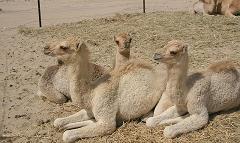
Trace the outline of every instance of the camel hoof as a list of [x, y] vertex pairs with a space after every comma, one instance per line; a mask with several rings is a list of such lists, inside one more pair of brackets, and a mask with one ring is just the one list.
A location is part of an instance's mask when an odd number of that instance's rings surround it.
[[166, 138], [175, 138], [177, 135], [176, 130], [169, 126], [165, 128], [163, 133]]
[[76, 141], [76, 137], [75, 139], [73, 135], [72, 136], [72, 131], [70, 130], [66, 131], [63, 133], [63, 141], [66, 143], [72, 143]]
[[57, 118], [54, 122], [53, 125], [54, 123], [54, 127], [59, 128], [59, 129], [63, 126], [65, 125], [62, 119], [61, 118]]
[[147, 119], [146, 122], [146, 126], [151, 127], [156, 127], [157, 126], [157, 122], [155, 121], [153, 117], [151, 117]]

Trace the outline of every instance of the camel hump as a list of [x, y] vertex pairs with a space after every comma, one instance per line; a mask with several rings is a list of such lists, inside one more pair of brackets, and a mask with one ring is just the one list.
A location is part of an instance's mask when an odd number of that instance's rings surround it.
[[138, 69], [142, 69], [153, 70], [153, 67], [151, 66], [152, 65], [142, 60], [141, 60], [132, 59], [128, 61], [118, 69], [117, 70], [113, 70], [111, 73], [111, 75], [118, 76], [116, 77], [121, 76], [130, 72]]
[[218, 62], [210, 65], [208, 69], [208, 71], [217, 73], [224, 72], [236, 72], [237, 70], [234, 63], [231, 61], [220, 61], [222, 62]]
[[142, 60], [141, 60], [131, 59], [133, 60], [129, 60], [125, 65], [120, 68], [120, 71], [124, 71], [127, 72], [132, 71], [132, 70], [141, 68], [143, 69], [147, 69], [151, 70], [152, 68], [152, 66], [148, 63]]

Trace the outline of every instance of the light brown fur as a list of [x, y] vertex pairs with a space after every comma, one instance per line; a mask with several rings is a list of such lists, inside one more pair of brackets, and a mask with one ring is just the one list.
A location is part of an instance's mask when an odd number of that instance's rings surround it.
[[[70, 99], [74, 102], [76, 102], [75, 100], [70, 93], [70, 89], [71, 89], [69, 82], [68, 71], [68, 66], [69, 62], [64, 59], [75, 50], [74, 49], [79, 43], [79, 39], [77, 38], [69, 38], [61, 42], [51, 42], [53, 43], [47, 45], [44, 49], [44, 53], [47, 55], [53, 56], [54, 55], [58, 55], [56, 57], [58, 61], [58, 65], [51, 66], [46, 69], [42, 77], [40, 78], [39, 83], [39, 88], [38, 95], [45, 100], [46, 99], [53, 102], [58, 103], [63, 103]], [[98, 78], [104, 73], [104, 69], [96, 64], [91, 63], [89, 64], [90, 68], [90, 79], [92, 82], [96, 80]], [[84, 56], [88, 57], [87, 52]], [[67, 53], [69, 54], [64, 54]]]
[[[167, 48], [165, 53], [162, 57], [160, 54], [155, 54], [154, 59], [159, 60], [164, 63], [168, 66], [168, 73], [169, 73], [166, 91], [169, 99], [174, 105], [161, 114], [157, 116], [147, 119], [147, 126], [153, 127], [157, 125], [163, 124], [167, 124], [171, 123], [175, 125], [167, 126], [164, 130], [164, 135], [169, 138], [173, 138], [181, 134], [190, 132], [201, 128], [205, 126], [208, 122], [209, 118], [209, 114], [221, 111], [230, 109], [236, 107], [240, 105], [240, 73], [236, 69], [230, 61], [224, 62], [216, 63], [210, 66], [205, 72], [197, 73], [187, 76], [188, 66], [188, 57], [187, 46], [183, 42], [174, 40], [168, 43], [165, 47]], [[189, 115], [184, 116], [187, 112]]]
[[121, 65], [114, 71], [104, 75], [100, 79], [96, 81], [94, 85], [89, 84], [88, 73], [88, 67], [89, 59], [84, 55], [88, 55], [86, 46], [84, 43], [79, 46], [76, 49], [72, 54], [78, 53], [79, 60], [77, 66], [75, 61], [71, 60], [71, 58], [65, 57], [67, 59], [61, 59], [64, 61], [68, 60], [70, 73], [71, 95], [78, 97], [78, 105], [80, 109], [84, 109], [77, 113], [68, 117], [63, 118], [59, 118], [54, 121], [54, 126], [66, 130], [63, 135], [64, 142], [73, 142], [81, 138], [100, 136], [110, 134], [116, 130], [117, 125], [129, 120], [139, 118], [148, 113], [154, 108], [159, 100], [166, 85], [166, 80], [160, 76], [165, 76], [158, 73], [149, 64], [134, 60], [130, 60]]
[[153, 70], [153, 67], [149, 64], [141, 60], [139, 61], [135, 60], [137, 59], [134, 59], [130, 60], [131, 61], [125, 63], [124, 66], [121, 66], [117, 69], [119, 70], [114, 70], [110, 72], [112, 76], [116, 77], [120, 77], [125, 74], [126, 74], [135, 70], [138, 70], [140, 68], [144, 69]]
[[235, 71], [236, 71], [236, 67], [235, 69], [236, 65], [231, 61], [223, 61], [219, 62], [212, 64], [208, 67], [208, 72], [214, 72], [218, 73], [222, 72]]
[[238, 14], [239, 11], [240, 13], [240, 1], [238, 0], [199, 0], [198, 2], [194, 3], [193, 8], [194, 6], [194, 13], [198, 14], [201, 13], [205, 13], [211, 15], [216, 15], [218, 14], [227, 16], [234, 17], [234, 15]]

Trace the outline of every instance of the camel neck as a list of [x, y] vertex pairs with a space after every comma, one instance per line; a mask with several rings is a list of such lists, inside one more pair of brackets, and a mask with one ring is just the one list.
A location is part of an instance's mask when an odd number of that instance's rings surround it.
[[187, 62], [183, 62], [187, 64], [178, 64], [173, 66], [169, 66], [168, 69], [168, 80], [166, 90], [170, 95], [169, 95], [173, 103], [180, 105], [185, 104], [185, 100], [186, 96], [185, 94], [186, 88], [186, 81], [188, 68], [188, 64]]
[[90, 72], [89, 64], [87, 61], [83, 61], [81, 58], [78, 62], [73, 63], [68, 66], [68, 73], [70, 89], [70, 93], [72, 101], [72, 102], [76, 103], [79, 107], [85, 108], [87, 105], [84, 104], [88, 103], [84, 100], [88, 98], [85, 98], [85, 96], [88, 96], [90, 91], [90, 81], [89, 79], [90, 75], [89, 70]]
[[116, 54], [115, 63], [114, 69], [117, 69], [125, 63], [126, 63], [127, 60], [128, 62], [130, 55], [130, 53], [123, 53], [119, 54], [121, 53], [117, 50]]

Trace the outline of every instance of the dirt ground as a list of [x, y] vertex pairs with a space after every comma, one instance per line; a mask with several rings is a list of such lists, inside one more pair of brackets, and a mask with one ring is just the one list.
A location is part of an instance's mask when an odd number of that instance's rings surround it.
[[[146, 60], [150, 60], [155, 50], [161, 49], [166, 42], [173, 39], [179, 39], [188, 43], [190, 47], [190, 67], [191, 71], [202, 70], [207, 67], [210, 63], [227, 59], [231, 59], [239, 64], [240, 56], [240, 18], [229, 18], [221, 16], [195, 16], [185, 12], [155, 12], [144, 14], [133, 14], [117, 15], [112, 17], [87, 20], [74, 23], [45, 27], [41, 29], [24, 27], [1, 29], [0, 44], [0, 92], [1, 103], [0, 114], [0, 142], [7, 143], [11, 142], [18, 143], [38, 143], [62, 142], [62, 132], [56, 130], [53, 126], [54, 119], [72, 114], [78, 110], [69, 103], [62, 105], [57, 105], [53, 103], [43, 101], [36, 97], [37, 87], [37, 83], [39, 78], [47, 66], [57, 63], [53, 58], [45, 56], [42, 52], [44, 45], [54, 39], [63, 39], [69, 36], [78, 36], [86, 42], [90, 49], [92, 62], [99, 64], [107, 68], [111, 68], [114, 55], [115, 45], [113, 41], [113, 35], [122, 32], [130, 32], [133, 38], [132, 50], [131, 54], [137, 58], [141, 58]], [[92, 143], [99, 142], [143, 142], [160, 142], [169, 143], [176, 142], [187, 143], [218, 142], [231, 143], [240, 142], [240, 110], [236, 109], [229, 112], [222, 112], [211, 115], [209, 124], [202, 129], [179, 137], [174, 140], [163, 138], [163, 125], [153, 129], [146, 127], [144, 123], [133, 121], [125, 124], [116, 130], [113, 134], [101, 137], [80, 140], [79, 143], [84, 142], [88, 142]]]
[[[106, 0], [102, 1], [96, 0], [41, 0], [42, 22], [43, 26], [62, 23], [76, 22], [83, 19], [96, 18], [110, 16], [112, 16], [116, 13], [123, 13], [142, 12], [142, 0], [123, 0], [119, 1], [115, 0]], [[0, 17], [1, 21], [0, 24], [0, 28], [4, 28], [15, 27], [22, 25], [38, 27], [38, 19], [37, 0], [0, 0], [0, 7], [3, 11], [0, 11]], [[185, 11], [191, 9], [193, 0], [146, 0], [146, 12], [157, 11]]]

